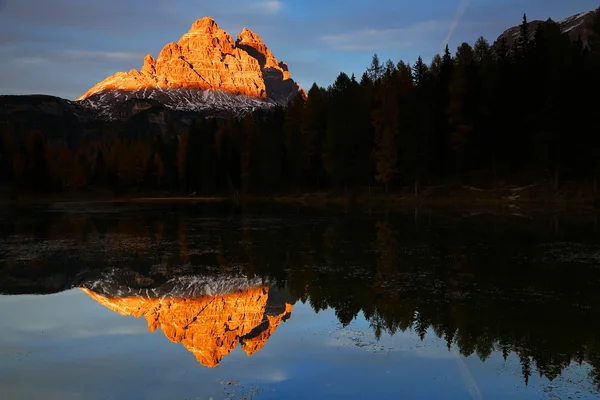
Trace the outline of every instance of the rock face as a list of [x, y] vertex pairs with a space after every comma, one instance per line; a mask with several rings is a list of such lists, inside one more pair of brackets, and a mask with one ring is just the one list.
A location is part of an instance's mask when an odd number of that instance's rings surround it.
[[[588, 38], [590, 25], [593, 17], [594, 11], [588, 11], [571, 16], [558, 22], [563, 33], [568, 33], [572, 40], [576, 40], [579, 36], [586, 45]], [[512, 47], [520, 35], [520, 26], [515, 26], [502, 33], [495, 42], [497, 44], [504, 38], [506, 41], [508, 46]], [[529, 27], [531, 38], [532, 40], [539, 25], [544, 23], [544, 21], [539, 20], [529, 21]]]
[[246, 28], [239, 34], [236, 43], [227, 32], [220, 28], [212, 18], [206, 17], [195, 22], [189, 31], [181, 37], [177, 43], [169, 43], [162, 50], [156, 59], [150, 55], [146, 56], [141, 69], [117, 73], [94, 86], [78, 99], [88, 106], [101, 107], [112, 102], [126, 100], [132, 98], [152, 98], [160, 101], [170, 107], [178, 109], [201, 109], [203, 102], [211, 101], [199, 95], [200, 91], [219, 91], [227, 93], [232, 98], [239, 96], [255, 99], [251, 107], [267, 106], [275, 102], [285, 102], [298, 92], [298, 85], [292, 80], [285, 63], [280, 63], [262, 41], [260, 37]]
[[154, 297], [138, 296], [110, 297], [85, 288], [80, 288], [100, 304], [122, 315], [132, 315], [136, 317], [146, 317], [150, 332], [160, 328], [168, 339], [175, 343], [182, 343], [196, 358], [199, 363], [210, 368], [216, 367], [222, 359], [236, 348], [238, 343], [242, 343], [242, 348], [249, 356], [260, 350], [279, 325], [290, 317], [293, 305], [289, 303], [275, 304], [276, 300], [271, 300], [269, 295], [271, 290], [269, 286], [260, 286], [221, 295], [184, 298], [180, 297]]
[[298, 85], [292, 80], [286, 63], [278, 61], [271, 52], [264, 44], [261, 38], [256, 34], [245, 27], [238, 36], [236, 43], [236, 47], [244, 50], [255, 59], [259, 62], [263, 75], [266, 89], [268, 97], [276, 101], [286, 101], [299, 90]]

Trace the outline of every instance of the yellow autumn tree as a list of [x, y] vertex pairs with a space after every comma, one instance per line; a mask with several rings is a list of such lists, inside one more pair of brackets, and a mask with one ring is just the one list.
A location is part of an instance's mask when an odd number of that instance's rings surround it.
[[61, 182], [62, 186], [66, 186], [72, 183], [72, 173], [74, 161], [73, 160], [73, 155], [71, 151], [67, 146], [63, 146], [58, 152], [56, 159], [55, 170], [55, 179], [60, 182]]
[[150, 149], [148, 145], [141, 141], [137, 141], [133, 146], [131, 150], [131, 154], [133, 157], [133, 161], [132, 165], [133, 169], [132, 173], [134, 178], [137, 182], [138, 186], [144, 178], [146, 174], [147, 169], [150, 156]]
[[89, 180], [89, 173], [90, 171], [88, 158], [86, 154], [81, 150], [74, 159], [73, 167], [72, 172], [72, 182], [74, 187], [78, 189], [82, 189], [88, 186]]
[[156, 177], [156, 181], [158, 186], [161, 186], [162, 183], [164, 178], [165, 174], [164, 162], [163, 161], [158, 153], [155, 153], [153, 159], [154, 169]]
[[185, 160], [189, 138], [188, 134], [183, 134], [179, 136], [179, 144], [177, 157], [178, 165], [179, 178], [181, 186], [183, 187], [185, 175]]

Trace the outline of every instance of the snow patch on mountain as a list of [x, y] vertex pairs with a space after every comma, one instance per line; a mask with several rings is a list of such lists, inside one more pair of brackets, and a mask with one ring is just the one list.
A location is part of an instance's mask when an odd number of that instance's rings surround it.
[[154, 100], [171, 109], [179, 111], [192, 111], [204, 113], [209, 115], [223, 113], [239, 116], [251, 112], [270, 109], [278, 104], [271, 100], [240, 95], [218, 90], [147, 88], [135, 91], [119, 90], [112, 90], [95, 93], [87, 98], [78, 102], [82, 106], [94, 109], [103, 117], [110, 119], [118, 118], [114, 109], [119, 105], [128, 100], [137, 99], [149, 99]]
[[149, 280], [145, 280], [134, 273], [125, 273], [121, 270], [115, 269], [104, 273], [96, 279], [87, 281], [78, 286], [91, 290], [100, 295], [113, 298], [118, 297], [171, 298], [192, 298], [206, 296], [217, 296], [224, 295], [238, 291], [243, 291], [253, 288], [268, 285], [262, 278], [249, 278], [241, 274], [194, 275], [188, 276], [176, 276], [163, 283], [155, 285]]

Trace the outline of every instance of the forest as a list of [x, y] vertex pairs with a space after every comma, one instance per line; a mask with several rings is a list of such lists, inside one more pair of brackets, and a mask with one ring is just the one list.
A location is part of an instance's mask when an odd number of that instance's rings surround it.
[[473, 45], [462, 43], [453, 55], [448, 47], [427, 65], [420, 56], [415, 63], [380, 61], [376, 54], [360, 78], [342, 72], [327, 89], [314, 84], [306, 94], [302, 91], [285, 106], [230, 119], [197, 118], [188, 131], [178, 132], [171, 123], [164, 135], [145, 135], [142, 131], [126, 138], [108, 134], [99, 139], [79, 138], [75, 145], [50, 146], [42, 130], [29, 131], [22, 139], [5, 127], [0, 142], [0, 184], [17, 192], [55, 192], [104, 188], [118, 194], [133, 192], [214, 195], [266, 195], [314, 192], [365, 193], [373, 188], [385, 193], [407, 187], [417, 195], [428, 185], [460, 184], [489, 188], [545, 182], [557, 191], [565, 181], [575, 181], [596, 193], [600, 168], [600, 74], [600, 7], [595, 14], [587, 40], [572, 41], [552, 19], [538, 26], [533, 33], [524, 14], [519, 37], [510, 47], [504, 39], [492, 45], [481, 36]]

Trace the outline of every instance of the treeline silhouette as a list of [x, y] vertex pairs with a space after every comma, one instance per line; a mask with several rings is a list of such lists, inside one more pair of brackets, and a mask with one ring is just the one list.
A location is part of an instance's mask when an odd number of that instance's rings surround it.
[[593, 382], [600, 388], [600, 295], [597, 289], [599, 270], [595, 267], [598, 232], [589, 215], [576, 220], [560, 218], [560, 229], [556, 229], [554, 216], [543, 216], [533, 219], [481, 216], [462, 218], [458, 215], [414, 213], [374, 217], [363, 216], [307, 218], [304, 214], [242, 213], [174, 206], [162, 208], [137, 209], [119, 214], [105, 213], [29, 213], [22, 217], [15, 215], [3, 225], [3, 240], [17, 240], [20, 246], [10, 246], [0, 270], [2, 292], [46, 292], [66, 289], [80, 284], [90, 273], [94, 280], [108, 268], [130, 269], [140, 274], [140, 281], [161, 282], [180, 274], [244, 273], [250, 277], [261, 276], [286, 286], [293, 296], [308, 304], [316, 311], [333, 309], [340, 323], [346, 326], [362, 313], [369, 322], [376, 336], [412, 330], [422, 338], [434, 334], [465, 356], [475, 355], [485, 361], [494, 352], [516, 355], [521, 361], [525, 382], [535, 372], [553, 380], [574, 362], [590, 364]]
[[374, 184], [383, 188], [412, 187], [418, 193], [426, 185], [457, 183], [486, 187], [550, 181], [557, 190], [563, 180], [575, 180], [595, 189], [600, 168], [600, 127], [597, 113], [600, 108], [600, 8], [595, 15], [585, 44], [581, 38], [573, 42], [552, 19], [538, 26], [533, 33], [524, 15], [519, 37], [510, 48], [504, 39], [492, 46], [482, 36], [473, 45], [462, 43], [453, 56], [448, 48], [428, 65], [420, 57], [413, 65], [403, 62], [380, 62], [376, 54], [363, 76], [357, 78], [341, 72], [332, 85], [326, 88], [313, 85], [306, 95], [300, 92], [287, 106], [247, 115], [241, 119], [197, 119], [188, 132], [178, 132], [173, 123], [169, 124], [166, 135], [152, 136], [140, 131], [126, 139], [108, 133], [101, 140], [81, 138], [75, 147], [54, 148], [46, 143], [43, 131], [30, 131], [24, 140], [16, 139], [13, 131], [6, 127], [0, 146], [0, 181], [17, 189], [47, 191], [74, 188], [103, 187], [119, 192], [135, 189], [211, 195], [239, 192], [249, 194], [291, 193], [307, 191], [363, 191]]

